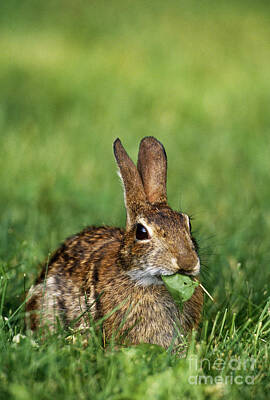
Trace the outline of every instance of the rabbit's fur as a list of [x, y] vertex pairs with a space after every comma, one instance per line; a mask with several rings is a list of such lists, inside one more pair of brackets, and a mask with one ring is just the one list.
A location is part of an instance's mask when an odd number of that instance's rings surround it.
[[174, 211], [168, 206], [166, 190], [167, 160], [165, 151], [161, 143], [152, 137], [145, 137], [140, 144], [137, 168], [124, 149], [119, 139], [114, 142], [114, 152], [123, 185], [127, 217], [125, 229], [110, 227], [88, 227], [78, 234], [68, 238], [51, 257], [44, 267], [34, 286], [30, 289], [27, 304], [30, 326], [32, 330], [47, 323], [52, 329], [57, 319], [66, 326], [75, 320], [75, 326], [85, 328], [89, 322], [87, 309], [95, 320], [110, 315], [103, 323], [103, 328], [106, 338], [110, 338], [114, 330], [118, 330], [119, 335], [125, 333], [127, 342], [135, 344], [143, 342], [152, 343], [168, 347], [174, 338], [177, 327], [185, 335], [194, 327], [198, 325], [203, 303], [203, 293], [198, 285], [191, 298], [185, 302], [181, 312], [162, 282], [161, 275], [181, 273], [196, 277], [201, 269], [195, 241], [191, 235], [188, 215]]

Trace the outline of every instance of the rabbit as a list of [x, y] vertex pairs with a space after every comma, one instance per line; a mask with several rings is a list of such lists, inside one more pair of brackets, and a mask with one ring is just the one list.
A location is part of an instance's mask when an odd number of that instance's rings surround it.
[[50, 329], [54, 329], [57, 320], [66, 328], [75, 320], [75, 326], [83, 330], [90, 324], [89, 319], [82, 315], [89, 311], [92, 320], [96, 321], [105, 316], [103, 323], [103, 331], [106, 339], [111, 338], [116, 329], [129, 344], [149, 343], [168, 348], [176, 336], [186, 338], [192, 329], [197, 327], [201, 316], [203, 301], [203, 293], [201, 287], [197, 286], [191, 298], [184, 303], [182, 310], [177, 306], [163, 283], [161, 276], [179, 273], [191, 276], [193, 280], [200, 273], [200, 262], [196, 241], [192, 236], [189, 218], [186, 214], [172, 210], [167, 203], [166, 183], [167, 179], [167, 157], [163, 145], [152, 136], [142, 138], [139, 149], [137, 167], [130, 158], [122, 145], [120, 139], [116, 139], [113, 145], [114, 153], [123, 187], [126, 212], [126, 229], [105, 226], [99, 227], [90, 226], [68, 239], [52, 255], [33, 286], [29, 290], [26, 308], [29, 328], [33, 331], [48, 324]]

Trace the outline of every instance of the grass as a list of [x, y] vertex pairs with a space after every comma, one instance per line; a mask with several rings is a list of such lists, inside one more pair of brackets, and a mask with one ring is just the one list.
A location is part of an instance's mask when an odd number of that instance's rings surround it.
[[[1, 399], [186, 399], [238, 399], [266, 399], [270, 388], [269, 372], [270, 306], [269, 280], [270, 188], [269, 183], [270, 105], [270, 12], [268, 2], [196, 1], [137, 1], [93, 2], [64, 0], [43, 2], [11, 0], [0, 5], [0, 223], [0, 395]], [[186, 358], [180, 359], [154, 345], [118, 349], [113, 346], [104, 351], [101, 339], [93, 333], [86, 348], [80, 335], [68, 342], [63, 331], [44, 342], [25, 335], [23, 296], [38, 273], [38, 265], [67, 236], [90, 224], [124, 225], [125, 219], [122, 194], [112, 154], [112, 141], [119, 136], [130, 154], [135, 160], [139, 141], [144, 135], [154, 135], [164, 143], [169, 159], [168, 190], [170, 205], [194, 216], [193, 226], [200, 243], [203, 263], [202, 282], [215, 299], [215, 304], [206, 298], [200, 331], [192, 338]], [[211, 384], [210, 380], [221, 375], [235, 382]], [[196, 375], [208, 377], [207, 383], [194, 382]]]

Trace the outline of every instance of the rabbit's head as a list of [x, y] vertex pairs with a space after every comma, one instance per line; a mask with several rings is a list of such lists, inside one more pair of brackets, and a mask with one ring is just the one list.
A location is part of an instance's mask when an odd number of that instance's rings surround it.
[[140, 144], [137, 167], [133, 163], [118, 138], [114, 143], [114, 153], [119, 169], [119, 174], [123, 184], [126, 210], [127, 215], [126, 230], [120, 251], [119, 261], [128, 274], [138, 285], [147, 286], [153, 284], [162, 284], [161, 275], [168, 275], [179, 273], [194, 276], [200, 273], [200, 262], [197, 252], [197, 245], [191, 234], [189, 218], [186, 214], [172, 210], [167, 203], [166, 183], [167, 177], [167, 159], [164, 147], [159, 141], [152, 137], [145, 137]]

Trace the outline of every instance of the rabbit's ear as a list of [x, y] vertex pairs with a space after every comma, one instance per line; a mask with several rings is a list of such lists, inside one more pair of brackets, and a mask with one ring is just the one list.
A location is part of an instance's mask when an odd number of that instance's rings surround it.
[[153, 137], [146, 137], [141, 140], [139, 151], [137, 167], [143, 183], [145, 193], [149, 202], [153, 204], [157, 203], [160, 204], [167, 204], [167, 193], [166, 189], [167, 175], [167, 158], [165, 150], [162, 144], [158, 140]]
[[131, 227], [134, 222], [134, 219], [139, 208], [147, 201], [146, 196], [142, 182], [141, 178], [135, 165], [128, 155], [121, 143], [120, 139], [116, 139], [113, 145], [114, 153], [119, 169], [119, 175], [122, 181], [124, 188], [124, 193], [125, 203], [127, 215], [127, 230]]

